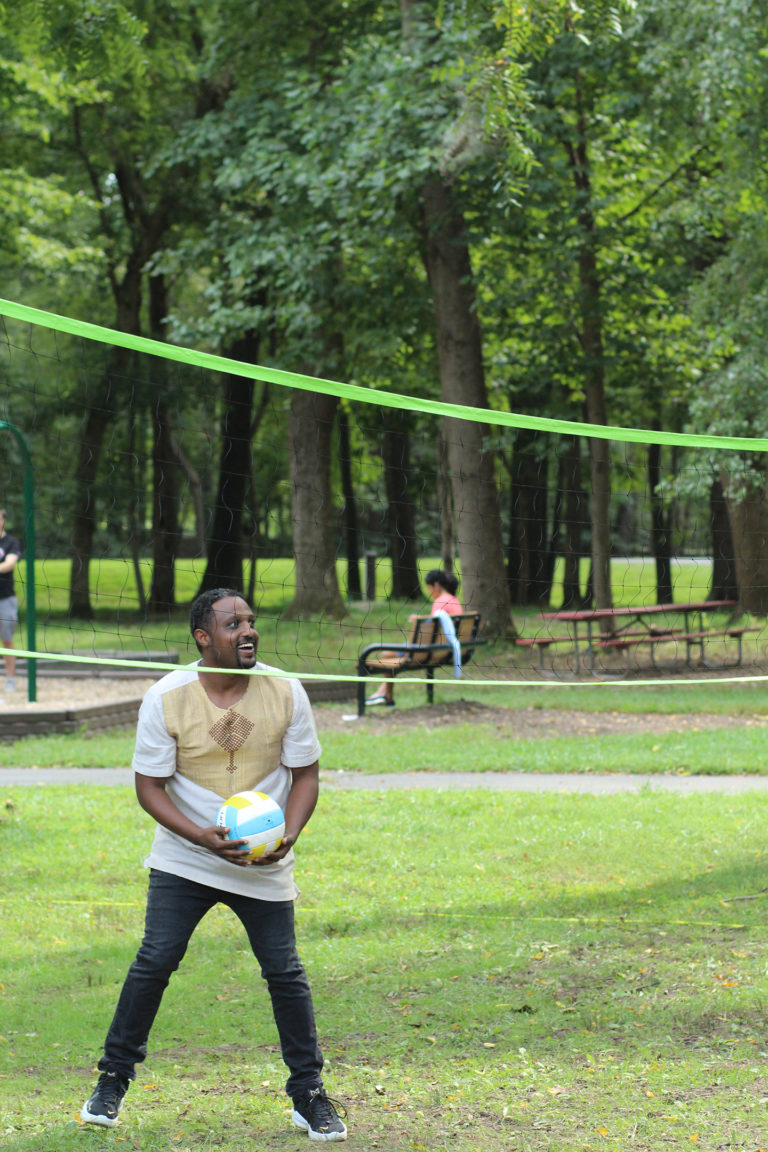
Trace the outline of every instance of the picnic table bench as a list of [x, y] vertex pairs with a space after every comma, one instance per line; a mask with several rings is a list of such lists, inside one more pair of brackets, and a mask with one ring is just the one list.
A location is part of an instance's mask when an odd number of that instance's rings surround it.
[[[543, 655], [552, 645], [569, 643], [573, 655], [574, 671], [579, 674], [582, 656], [586, 655], [589, 673], [595, 673], [595, 654], [599, 652], [620, 651], [625, 653], [628, 667], [631, 651], [640, 646], [648, 646], [652, 665], [656, 666], [656, 649], [661, 643], [680, 642], [685, 643], [685, 665], [691, 666], [693, 652], [697, 649], [702, 663], [707, 663], [704, 655], [706, 642], [721, 637], [737, 640], [737, 650], [733, 665], [741, 665], [743, 658], [743, 638], [746, 633], [760, 630], [758, 626], [745, 626], [728, 623], [722, 626], [704, 627], [704, 615], [734, 608], [737, 602], [729, 600], [649, 605], [603, 609], [565, 610], [540, 614], [539, 619], [560, 623], [571, 623], [572, 635], [544, 635], [517, 639], [519, 645], [537, 649], [539, 669], [544, 670]], [[682, 625], [668, 624], [668, 617], [675, 614], [682, 616]], [[586, 634], [578, 632], [582, 623], [586, 629]], [[593, 636], [593, 626], [598, 626], [601, 630]], [[625, 627], [614, 630], [614, 626], [623, 622]]]
[[[409, 641], [405, 642], [378, 642], [367, 645], [358, 656], [357, 674], [360, 678], [378, 674], [388, 679], [409, 672], [425, 672], [426, 678], [427, 702], [432, 705], [434, 698], [434, 669], [454, 663], [453, 645], [446, 638], [440, 618], [436, 616], [415, 617]], [[481, 613], [466, 613], [452, 617], [461, 652], [462, 666], [470, 661], [476, 647], [486, 642], [479, 634]], [[366, 682], [361, 678], [357, 685], [358, 716], [364, 716], [366, 704]]]

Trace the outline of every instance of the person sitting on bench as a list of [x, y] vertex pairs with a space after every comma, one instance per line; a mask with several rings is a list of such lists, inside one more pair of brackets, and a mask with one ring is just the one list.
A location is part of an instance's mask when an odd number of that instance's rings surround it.
[[[440, 569], [432, 569], [426, 574], [425, 581], [427, 593], [433, 602], [430, 615], [435, 616], [443, 611], [453, 616], [462, 614], [462, 606], [456, 595], [459, 582], [455, 575]], [[384, 679], [374, 694], [365, 700], [367, 706], [383, 705], [389, 707], [394, 707], [394, 679]], [[390, 652], [381, 652], [380, 659], [397, 655], [397, 649]], [[412, 623], [420, 617], [413, 613], [408, 619]]]

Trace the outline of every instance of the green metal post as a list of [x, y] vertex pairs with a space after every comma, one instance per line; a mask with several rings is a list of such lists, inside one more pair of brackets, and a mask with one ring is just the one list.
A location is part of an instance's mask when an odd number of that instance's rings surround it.
[[[18, 429], [9, 422], [0, 419], [0, 428], [9, 431], [15, 438], [21, 450], [23, 463], [23, 476], [26, 585], [27, 648], [31, 652], [36, 651], [35, 555], [34, 476], [30, 452], [26, 440]], [[35, 702], [37, 698], [36, 678], [37, 664], [35, 658], [27, 658], [28, 702]]]

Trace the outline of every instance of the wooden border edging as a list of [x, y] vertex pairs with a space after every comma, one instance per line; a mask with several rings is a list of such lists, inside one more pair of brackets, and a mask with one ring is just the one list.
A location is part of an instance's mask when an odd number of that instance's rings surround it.
[[[66, 707], [45, 709], [19, 709], [15, 711], [10, 707], [0, 710], [0, 742], [10, 742], [29, 736], [72, 733], [82, 729], [90, 733], [117, 728], [135, 727], [141, 699], [137, 697], [77, 708]], [[355, 694], [355, 683], [346, 681], [305, 681], [304, 685], [312, 703], [352, 700]]]

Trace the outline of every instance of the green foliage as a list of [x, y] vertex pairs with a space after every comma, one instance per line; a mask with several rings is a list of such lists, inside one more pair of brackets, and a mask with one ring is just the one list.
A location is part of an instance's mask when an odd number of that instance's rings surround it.
[[[164, 278], [172, 320], [162, 331], [201, 348], [225, 348], [245, 332], [256, 334], [264, 361], [428, 397], [437, 391], [433, 306], [422, 265], [424, 180], [438, 173], [467, 220], [491, 404], [507, 410], [581, 419], [589, 361], [580, 334], [580, 259], [586, 197], [573, 183], [572, 149], [586, 145], [610, 421], [624, 425], [760, 434], [764, 431], [765, 176], [765, 18], [758, 6], [653, 0], [643, 4], [501, 3], [297, 2], [287, 7], [250, 1], [21, 0], [5, 7], [0, 42], [0, 192], [4, 207], [2, 262], [9, 293], [75, 316], [115, 323], [116, 292], [130, 271], [138, 277], [130, 308], [117, 308], [118, 323], [150, 328], [149, 278]], [[113, 381], [110, 401], [119, 417], [102, 462], [97, 551], [104, 555], [145, 554], [150, 543], [152, 413], [159, 394], [173, 409], [174, 430], [211, 506], [218, 461], [218, 381], [167, 373], [145, 363]], [[12, 358], [3, 377], [3, 411], [31, 432], [38, 470], [52, 472], [40, 516], [47, 550], [62, 555], [69, 543], [78, 424], [107, 363], [102, 349], [87, 352], [35, 334], [35, 365]], [[254, 444], [254, 493], [247, 510], [266, 548], [289, 537], [287, 459], [284, 438], [288, 392], [274, 393]], [[379, 424], [366, 412], [353, 428], [366, 530], [379, 542], [384, 536]], [[415, 491], [435, 488], [434, 421], [413, 426]], [[637, 449], [623, 463], [613, 507], [646, 491], [645, 454]], [[709, 468], [700, 467], [676, 523], [705, 522]], [[426, 549], [437, 547], [436, 503], [431, 497], [419, 530]], [[494, 442], [509, 466], [519, 448], [510, 436]], [[666, 451], [661, 471], [673, 477], [680, 460]], [[193, 530], [191, 502], [184, 500], [183, 529]], [[514, 474], [499, 467], [500, 485]]]

